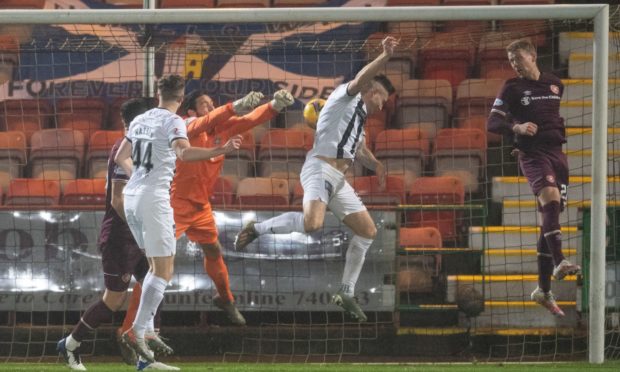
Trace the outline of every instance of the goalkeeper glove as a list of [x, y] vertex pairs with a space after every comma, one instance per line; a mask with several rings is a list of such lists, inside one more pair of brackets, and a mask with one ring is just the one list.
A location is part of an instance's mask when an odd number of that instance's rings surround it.
[[238, 115], [248, 113], [257, 106], [262, 98], [264, 97], [262, 93], [252, 91], [242, 98], [235, 101], [232, 104], [234, 112]]
[[271, 104], [274, 110], [278, 111], [282, 111], [286, 107], [291, 106], [295, 101], [295, 100], [291, 93], [286, 90], [282, 89], [274, 93], [273, 98]]

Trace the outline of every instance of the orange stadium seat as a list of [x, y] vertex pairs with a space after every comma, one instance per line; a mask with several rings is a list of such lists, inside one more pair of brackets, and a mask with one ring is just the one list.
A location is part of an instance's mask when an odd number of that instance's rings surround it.
[[215, 206], [222, 207], [229, 207], [233, 205], [234, 198], [235, 192], [235, 185], [228, 178], [224, 177], [218, 177], [214, 185], [212, 194], [210, 196], [210, 203]]
[[467, 118], [459, 122], [459, 128], [470, 129], [477, 129], [484, 133], [486, 133], [487, 143], [497, 144], [501, 142], [501, 136], [493, 133], [487, 132], [486, 126], [487, 118], [489, 116], [475, 115]]
[[5, 9], [43, 9], [45, 5], [46, 0], [2, 0], [0, 3], [0, 8]]
[[28, 144], [33, 133], [40, 130], [48, 128], [48, 124], [50, 120], [51, 110], [47, 101], [34, 99], [32, 100], [6, 100], [0, 103], [0, 110], [2, 113], [2, 125], [4, 130], [13, 131], [20, 131], [24, 133]]
[[160, 8], [211, 8], [215, 7], [215, 0], [160, 0]]
[[387, 176], [385, 188], [383, 191], [379, 189], [378, 177], [374, 176], [366, 176], [362, 177], [356, 177], [352, 185], [357, 194], [366, 205], [394, 205], [403, 204], [405, 200], [405, 190], [403, 178], [398, 176]]
[[275, 173], [282, 174], [288, 174], [290, 178], [298, 178], [307, 152], [312, 148], [313, 142], [313, 137], [309, 132], [304, 130], [284, 129], [271, 129], [265, 133], [261, 140], [260, 148], [257, 157], [260, 164], [259, 176], [267, 177]]
[[423, 173], [427, 156], [429, 155], [429, 140], [424, 137], [424, 133], [418, 129], [410, 128], [412, 129], [389, 129], [378, 134], [374, 147], [374, 154], [378, 160], [383, 162], [389, 175], [396, 175], [404, 177], [405, 185], [410, 185], [412, 181]]
[[453, 128], [441, 129], [435, 139], [433, 158], [435, 175], [440, 176], [453, 176], [461, 179], [466, 192], [477, 192], [481, 191], [481, 185], [484, 178], [486, 166], [486, 150], [487, 146], [485, 132], [475, 129]]
[[471, 116], [482, 116], [489, 115], [494, 100], [503, 85], [505, 81], [501, 79], [466, 79], [458, 86], [455, 103], [456, 113], [456, 117], [459, 122]]
[[436, 130], [447, 125], [452, 109], [452, 88], [449, 82], [445, 80], [412, 80], [403, 81], [402, 88], [399, 92], [399, 99], [398, 106], [396, 110], [395, 125], [400, 128], [408, 127], [413, 123], [433, 123], [435, 124], [425, 127], [430, 138], [434, 137]]
[[548, 21], [544, 20], [502, 20], [499, 24], [502, 31], [512, 33], [516, 35], [516, 38], [528, 38], [538, 47], [543, 47], [547, 45], [550, 39], [546, 36], [549, 29]]
[[106, 198], [106, 179], [77, 179], [67, 183], [64, 189], [62, 201], [62, 204], [67, 205], [104, 205]]
[[68, 98], [57, 101], [57, 128], [66, 128], [80, 131], [84, 134], [84, 138], [89, 138], [96, 130], [101, 130], [104, 119], [105, 108], [105, 104], [100, 98]]
[[[464, 204], [464, 186], [459, 178], [446, 176], [444, 177], [422, 177], [415, 180], [409, 190], [407, 201], [409, 204], [424, 205], [443, 205]], [[408, 227], [433, 227], [439, 230], [444, 240], [452, 240], [458, 237], [458, 227], [460, 223], [459, 219], [463, 212], [458, 211], [444, 210], [430, 211], [410, 211], [406, 212], [405, 225]]]
[[84, 154], [84, 138], [82, 132], [69, 129], [46, 129], [34, 133], [31, 140], [31, 146], [30, 161], [32, 169], [32, 177], [49, 180], [59, 180], [63, 186], [69, 181], [78, 177]]
[[60, 198], [60, 187], [58, 181], [51, 180], [18, 178], [11, 181], [7, 194], [6, 193], [5, 205], [57, 205]]
[[86, 168], [86, 175], [90, 178], [106, 178], [108, 167], [108, 158], [111, 150], [115, 142], [124, 136], [124, 131], [96, 131], [90, 138], [85, 160]]
[[10, 131], [8, 132], [0, 132], [0, 191], [6, 191], [11, 180], [22, 177], [23, 175], [23, 169], [26, 164], [26, 141], [25, 136], [22, 132], [16, 131]]
[[[233, 179], [237, 180], [252, 175], [251, 171], [255, 161], [255, 148], [256, 146], [252, 132], [244, 132], [242, 135], [242, 144], [239, 150], [230, 153], [226, 155], [221, 174], [228, 176], [231, 180]], [[213, 141], [216, 137], [210, 137], [208, 142], [210, 146], [218, 146]]]
[[270, 6], [270, 0], [217, 0], [217, 7], [238, 8], [262, 8]]
[[519, 38], [519, 35], [513, 32], [488, 32], [483, 35], [479, 42], [478, 53], [480, 73], [480, 77], [484, 79], [493, 79], [495, 78], [505, 80], [516, 76], [507, 58], [506, 47], [513, 41]]
[[255, 178], [245, 178], [240, 181], [237, 188], [237, 200], [240, 205], [245, 206], [250, 206], [263, 205], [268, 206], [289, 205], [289, 190], [288, 181], [285, 179], [261, 177]]
[[420, 61], [422, 76], [425, 79], [439, 79], [448, 80], [454, 88], [469, 75], [470, 69], [474, 62], [474, 56], [478, 43], [470, 34], [458, 31], [456, 32], [443, 32], [435, 33], [425, 45], [420, 49]]
[[386, 124], [385, 119], [386, 115], [382, 110], [373, 114], [367, 116], [364, 126], [367, 142], [371, 144], [370, 148], [372, 148], [378, 134], [386, 129]]
[[294, 186], [290, 205], [302, 205], [303, 203], [303, 199], [304, 191], [302, 186], [300, 182], [296, 182]]
[[399, 246], [404, 247], [438, 248], [442, 247], [443, 243], [441, 234], [439, 230], [433, 227], [428, 227], [412, 228], [402, 227], [399, 231]]
[[320, 6], [326, 4], [329, 0], [273, 0], [273, 7], [310, 7]]

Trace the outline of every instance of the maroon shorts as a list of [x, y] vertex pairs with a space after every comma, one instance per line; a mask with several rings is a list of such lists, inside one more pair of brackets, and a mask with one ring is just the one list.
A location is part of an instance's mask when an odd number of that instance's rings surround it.
[[99, 245], [102, 257], [102, 263], [104, 275], [104, 282], [107, 290], [122, 292], [127, 291], [132, 275], [139, 281], [143, 279], [148, 271], [149, 267], [148, 262], [143, 250], [139, 248], [133, 239], [119, 239], [117, 240], [111, 240]]
[[519, 162], [521, 170], [527, 179], [531, 189], [537, 197], [544, 187], [556, 187], [560, 190], [562, 208], [567, 203], [567, 188], [569, 181], [569, 176], [567, 158], [566, 154], [562, 152], [562, 148], [558, 147], [548, 148], [542, 147], [535, 150], [530, 150], [526, 152], [521, 151], [519, 155]]

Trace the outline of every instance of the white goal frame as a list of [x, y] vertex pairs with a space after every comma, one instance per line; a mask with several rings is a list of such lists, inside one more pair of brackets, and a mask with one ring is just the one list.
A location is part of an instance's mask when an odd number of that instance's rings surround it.
[[466, 6], [442, 7], [378, 7], [304, 8], [302, 12], [297, 8], [248, 9], [128, 9], [110, 10], [106, 9], [72, 10], [0, 10], [0, 24], [131, 24], [188, 23], [324, 22], [397, 21], [495, 20], [540, 19], [586, 19], [594, 21], [593, 85], [592, 148], [591, 241], [589, 307], [589, 363], [604, 363], [605, 254], [607, 171], [607, 135], [609, 8], [608, 4], [583, 4], [577, 5]]

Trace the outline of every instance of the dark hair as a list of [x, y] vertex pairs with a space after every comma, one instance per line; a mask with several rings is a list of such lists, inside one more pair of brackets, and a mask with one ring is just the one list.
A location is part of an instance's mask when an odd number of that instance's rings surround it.
[[124, 102], [120, 107], [120, 113], [123, 120], [126, 130], [135, 117], [145, 112], [149, 109], [150, 105], [147, 99], [143, 98], [131, 98]]
[[170, 101], [182, 97], [184, 92], [185, 82], [183, 78], [179, 75], [168, 75], [163, 77], [157, 82], [157, 86], [160, 97], [165, 101]]
[[185, 95], [184, 99], [180, 107], [180, 111], [181, 115], [188, 115], [188, 110], [192, 110], [196, 111], [196, 101], [204, 95], [207, 95], [206, 91], [201, 89], [197, 89], [190, 92], [189, 94]]
[[506, 48], [506, 52], [509, 53], [511, 52], [514, 53], [518, 50], [523, 50], [531, 54], [536, 54], [536, 48], [530, 40], [531, 39], [524, 38], [513, 41]]
[[373, 81], [374, 81], [380, 84], [385, 88], [389, 95], [393, 94], [395, 91], [395, 89], [391, 82], [385, 75], [381, 74], [374, 76]]

